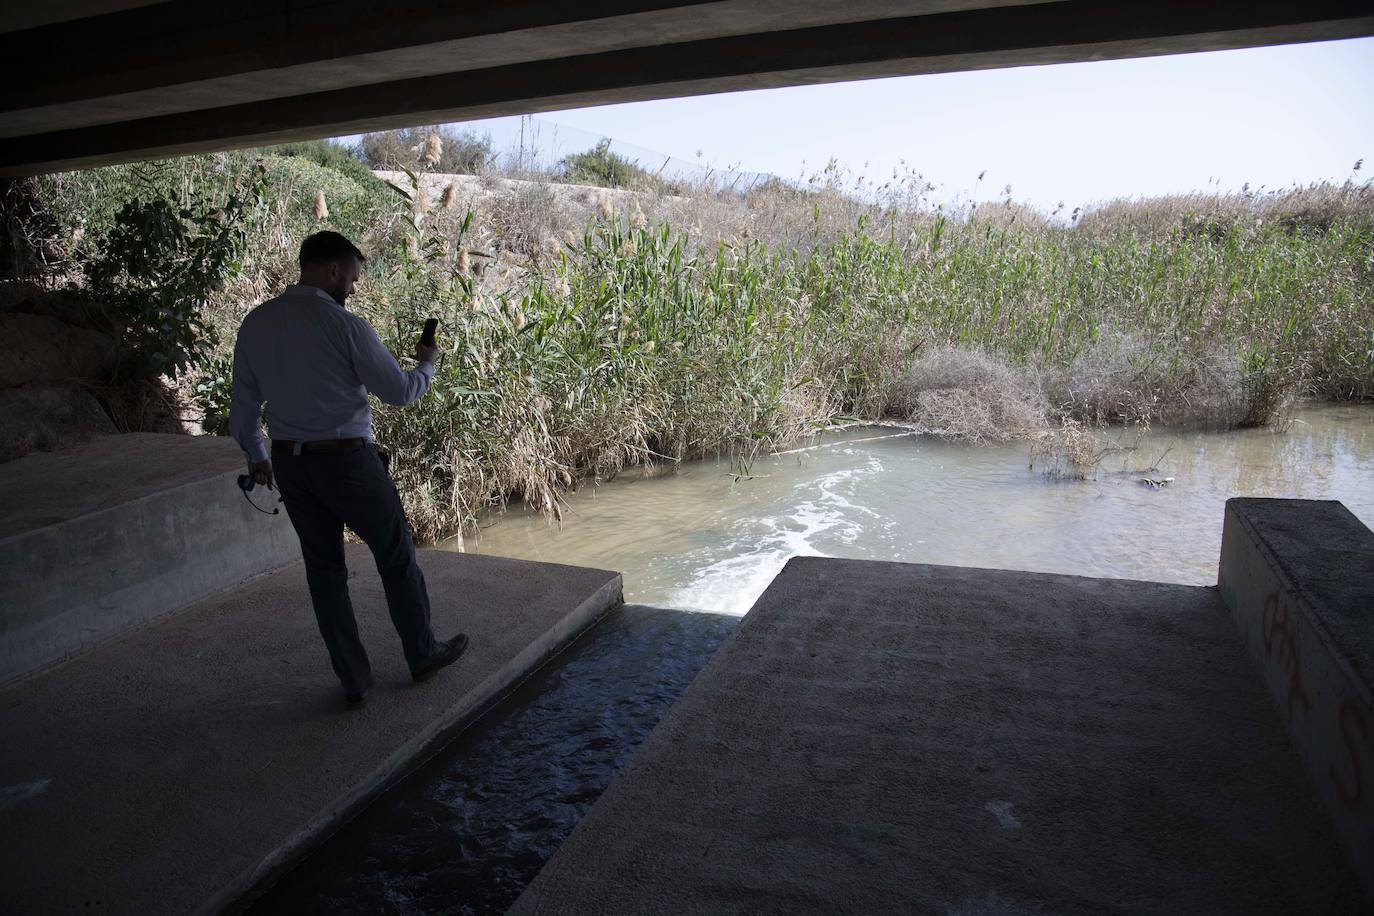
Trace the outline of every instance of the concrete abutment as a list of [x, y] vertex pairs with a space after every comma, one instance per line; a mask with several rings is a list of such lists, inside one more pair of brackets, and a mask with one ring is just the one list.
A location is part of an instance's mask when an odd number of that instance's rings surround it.
[[1309, 779], [1364, 879], [1367, 892], [1374, 894], [1374, 534], [1338, 502], [1237, 498], [1226, 503], [1218, 587], [1301, 759]]

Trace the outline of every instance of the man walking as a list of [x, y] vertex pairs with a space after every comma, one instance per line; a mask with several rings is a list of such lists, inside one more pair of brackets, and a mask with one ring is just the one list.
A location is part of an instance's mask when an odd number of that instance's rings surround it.
[[[469, 641], [462, 633], [446, 642], [436, 641], [430, 626], [430, 603], [399, 496], [373, 443], [368, 391], [390, 404], [405, 406], [425, 394], [432, 378], [438, 348], [416, 344], [416, 369], [404, 371], [367, 322], [344, 309], [366, 257], [343, 235], [326, 231], [307, 237], [300, 248], [300, 282], [251, 311], [239, 329], [234, 354], [230, 429], [247, 457], [250, 475], [270, 489], [277, 484], [300, 543], [317, 623], [350, 708], [361, 706], [373, 681], [367, 653], [359, 637], [347, 585], [343, 530], [346, 523], [371, 549], [384, 586], [388, 607], [414, 681], [423, 681], [459, 657]], [[264, 400], [272, 445], [270, 458], [262, 437], [259, 419]]]

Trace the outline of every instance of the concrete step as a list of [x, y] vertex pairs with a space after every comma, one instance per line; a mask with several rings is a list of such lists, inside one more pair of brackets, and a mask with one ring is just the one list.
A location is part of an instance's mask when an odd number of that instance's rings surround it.
[[208, 598], [149, 626], [133, 629], [66, 663], [0, 688], [0, 838], [0, 911], [30, 914], [84, 912], [145, 914], [217, 911], [288, 866], [621, 599], [621, 578], [613, 572], [439, 551], [421, 551], [420, 561], [429, 585], [435, 631], [442, 638], [464, 630], [472, 641], [461, 661], [422, 685], [413, 685], [388, 616], [379, 579], [366, 548], [349, 546], [350, 590], [377, 681], [365, 709], [347, 712], [314, 621], [302, 568], [298, 563]]
[[[239, 448], [226, 438], [151, 434], [105, 436], [68, 451], [34, 454], [0, 465], [0, 683], [87, 650], [130, 627], [140, 625], [222, 589], [300, 558], [298, 543], [284, 511], [274, 516], [255, 511], [234, 483], [245, 468]], [[275, 509], [275, 495], [254, 491], [260, 505]]]
[[1366, 911], [1359, 880], [1302, 775], [1300, 763], [1215, 589], [1006, 571], [816, 558], [793, 558], [511, 910], [512, 914], [693, 912], [806, 913], [1350, 913]]

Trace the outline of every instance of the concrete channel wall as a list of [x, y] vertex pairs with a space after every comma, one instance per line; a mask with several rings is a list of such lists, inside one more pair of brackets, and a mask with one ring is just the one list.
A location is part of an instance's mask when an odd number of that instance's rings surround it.
[[1366, 891], [1374, 896], [1374, 641], [1374, 534], [1337, 501], [1234, 498], [1227, 502], [1219, 574], [1220, 591], [1243, 636], [1249, 655], [1259, 668], [1316, 789], [1365, 882]]
[[[177, 473], [160, 478], [174, 485], [159, 489], [155, 480], [113, 499], [80, 507], [94, 511], [57, 512], [49, 519], [28, 518], [0, 539], [0, 684], [57, 662], [120, 633], [252, 577], [299, 559], [299, 548], [285, 512], [266, 516], [247, 504], [235, 481], [243, 466], [235, 448], [226, 440], [198, 441], [192, 437], [150, 436], [147, 441], [122, 436], [59, 456], [35, 455], [14, 462], [13, 476], [37, 471], [44, 476], [41, 491], [7, 478], [5, 500], [61, 503], [61, 495], [51, 497], [52, 488], [115, 489], [127, 486], [121, 475], [149, 449], [157, 449], [160, 461], [177, 464]], [[263, 507], [276, 505], [275, 494], [255, 493]]]

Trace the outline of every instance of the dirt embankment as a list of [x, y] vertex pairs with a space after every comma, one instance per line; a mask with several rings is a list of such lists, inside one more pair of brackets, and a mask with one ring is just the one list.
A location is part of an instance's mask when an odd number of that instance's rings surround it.
[[54, 451], [80, 444], [97, 436], [132, 431], [185, 432], [159, 382], [118, 382], [120, 353], [118, 332], [100, 307], [76, 294], [49, 290], [24, 282], [0, 282], [0, 462], [13, 460], [35, 451]]
[[[480, 197], [505, 196], [538, 193], [550, 193], [559, 205], [578, 215], [589, 216], [603, 200], [621, 210], [636, 202], [657, 201], [688, 203], [690, 198], [668, 195], [660, 195], [636, 190], [516, 179], [493, 176], [435, 173], [418, 173], [420, 187], [432, 204], [438, 204], [449, 185], [453, 185], [459, 204]], [[412, 183], [407, 173], [397, 171], [374, 170], [374, 175], [409, 193]]]

